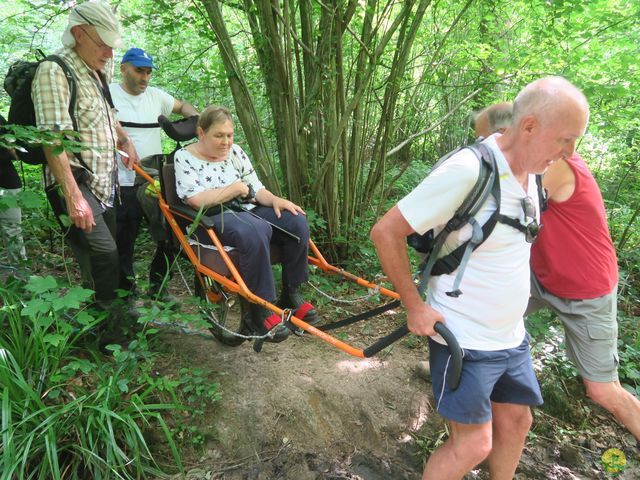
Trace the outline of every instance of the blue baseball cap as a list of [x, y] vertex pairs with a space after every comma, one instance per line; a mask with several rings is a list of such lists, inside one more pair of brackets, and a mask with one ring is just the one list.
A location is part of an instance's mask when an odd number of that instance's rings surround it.
[[122, 58], [121, 63], [129, 63], [136, 67], [140, 67], [157, 68], [153, 63], [152, 57], [143, 50], [139, 48], [130, 48], [124, 55]]

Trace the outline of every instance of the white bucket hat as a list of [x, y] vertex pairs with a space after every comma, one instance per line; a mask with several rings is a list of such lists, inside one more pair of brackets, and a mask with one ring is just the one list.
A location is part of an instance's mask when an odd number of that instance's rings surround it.
[[119, 22], [108, 4], [100, 1], [88, 1], [79, 5], [72, 9], [69, 15], [69, 23], [62, 37], [62, 42], [64, 46], [71, 48], [75, 46], [75, 39], [71, 32], [72, 27], [78, 25], [89, 25], [94, 26], [101, 40], [110, 47], [115, 48], [123, 48], [123, 43], [121, 38]]

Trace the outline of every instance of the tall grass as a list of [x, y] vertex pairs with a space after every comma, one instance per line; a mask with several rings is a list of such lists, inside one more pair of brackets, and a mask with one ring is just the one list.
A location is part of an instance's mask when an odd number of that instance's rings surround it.
[[144, 430], [150, 428], [163, 432], [164, 447], [170, 450], [176, 465], [181, 468], [180, 456], [170, 431], [161, 415], [162, 411], [182, 409], [175, 403], [155, 403], [155, 387], [141, 380], [140, 363], [150, 356], [148, 351], [135, 353], [144, 342], [132, 342], [128, 351], [115, 350], [112, 358], [105, 359], [86, 342], [89, 332], [96, 324], [94, 317], [80, 308], [92, 292], [78, 288], [61, 288], [54, 279], [33, 277], [27, 285], [11, 284], [0, 289], [0, 370], [1, 414], [0, 479], [118, 479], [143, 478], [162, 474], [145, 439]]

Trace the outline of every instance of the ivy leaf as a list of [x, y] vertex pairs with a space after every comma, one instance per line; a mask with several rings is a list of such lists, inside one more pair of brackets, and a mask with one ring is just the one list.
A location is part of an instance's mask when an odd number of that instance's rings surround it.
[[55, 333], [56, 334], [49, 334], [45, 335], [43, 339], [45, 343], [47, 343], [56, 347], [58, 347], [62, 341], [66, 340], [67, 336]]
[[41, 315], [46, 313], [49, 311], [51, 306], [49, 302], [39, 299], [34, 298], [27, 302], [25, 306], [21, 311], [21, 315], [34, 319]]
[[119, 390], [124, 393], [128, 393], [129, 389], [128, 387], [128, 383], [126, 379], [119, 379], [117, 383]]
[[86, 311], [83, 311], [78, 313], [75, 317], [75, 321], [81, 325], [86, 327], [89, 326], [93, 325], [96, 321], [96, 319]]
[[53, 290], [57, 288], [57, 282], [55, 278], [51, 276], [42, 277], [38, 276], [33, 276], [29, 279], [29, 283], [26, 285], [26, 289], [36, 294], [41, 294]]

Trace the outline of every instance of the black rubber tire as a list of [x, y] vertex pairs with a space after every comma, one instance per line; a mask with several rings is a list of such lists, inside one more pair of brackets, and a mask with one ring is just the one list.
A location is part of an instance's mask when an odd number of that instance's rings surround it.
[[[225, 293], [228, 297], [227, 301], [223, 298], [220, 302], [216, 303], [209, 298], [209, 293], [220, 294], [222, 291], [221, 287], [209, 278], [204, 279], [205, 283], [204, 287], [196, 275], [195, 286], [195, 293], [201, 299], [200, 306], [202, 316], [209, 325], [209, 329], [217, 340], [226, 345], [235, 347], [244, 343], [246, 339], [238, 335], [247, 335], [249, 331], [248, 324], [247, 326], [249, 312], [248, 303], [244, 298], [236, 294]], [[226, 329], [221, 328], [223, 325]]]

